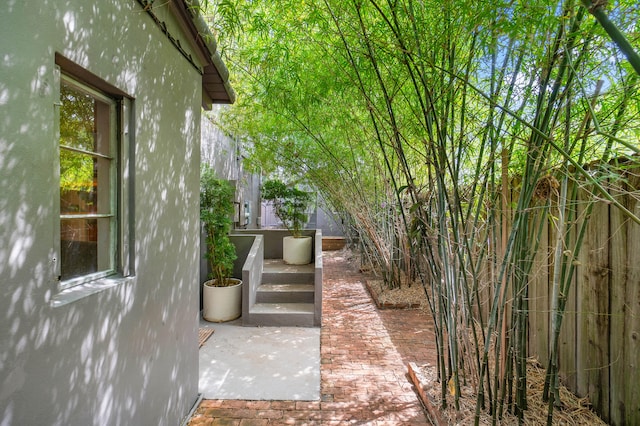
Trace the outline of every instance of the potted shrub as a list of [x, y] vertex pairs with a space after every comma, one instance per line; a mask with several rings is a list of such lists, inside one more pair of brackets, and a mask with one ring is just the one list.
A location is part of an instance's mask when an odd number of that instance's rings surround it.
[[289, 264], [307, 264], [311, 262], [312, 248], [312, 238], [309, 236], [302, 236], [302, 230], [308, 220], [307, 211], [311, 201], [311, 193], [300, 190], [294, 186], [289, 186], [278, 180], [268, 180], [263, 184], [262, 191], [262, 198], [273, 203], [274, 209], [274, 213], [282, 222], [285, 227], [293, 234], [283, 239], [283, 260]]
[[233, 202], [234, 191], [229, 182], [216, 177], [214, 171], [206, 165], [201, 169], [200, 188], [200, 217], [206, 236], [206, 256], [210, 279], [203, 284], [203, 318], [208, 321], [215, 322], [230, 321], [241, 316], [241, 280], [231, 277], [233, 270], [233, 264], [236, 257], [235, 247], [230, 241], [229, 237], [234, 209]]

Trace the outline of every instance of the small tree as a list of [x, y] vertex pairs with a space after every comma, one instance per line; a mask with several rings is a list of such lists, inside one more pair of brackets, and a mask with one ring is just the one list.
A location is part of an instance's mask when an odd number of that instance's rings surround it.
[[229, 239], [232, 221], [234, 190], [228, 181], [217, 178], [213, 170], [206, 164], [201, 168], [200, 189], [200, 218], [204, 225], [206, 233], [206, 243], [207, 249], [206, 256], [211, 278], [215, 279], [215, 286], [227, 286], [231, 284], [230, 279], [233, 269], [233, 263], [236, 258], [235, 248]]
[[273, 203], [275, 215], [282, 221], [284, 225], [292, 234], [296, 239], [302, 236], [301, 232], [308, 219], [307, 210], [311, 201], [311, 193], [303, 191], [293, 186], [288, 186], [281, 181], [277, 180], [268, 180], [263, 184], [262, 191], [262, 198]]

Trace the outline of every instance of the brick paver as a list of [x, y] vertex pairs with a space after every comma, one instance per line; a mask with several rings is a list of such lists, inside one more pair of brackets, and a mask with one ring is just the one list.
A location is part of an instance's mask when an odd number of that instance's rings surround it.
[[377, 310], [364, 286], [364, 278], [348, 260], [344, 251], [324, 252], [323, 309], [323, 323], [321, 331], [321, 401], [265, 401], [203, 400], [188, 425], [229, 425], [240, 426], [293, 424], [298, 425], [423, 425], [427, 423], [422, 407], [407, 377], [407, 363], [412, 361], [419, 364], [427, 362], [435, 363], [435, 351], [431, 321], [427, 313], [417, 310]]

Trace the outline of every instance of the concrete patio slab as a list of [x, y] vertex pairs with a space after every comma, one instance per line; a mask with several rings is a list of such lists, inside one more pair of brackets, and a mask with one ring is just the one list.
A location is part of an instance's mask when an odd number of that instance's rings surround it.
[[254, 400], [282, 400], [315, 401], [320, 400], [320, 328], [279, 327], [243, 327], [239, 319], [228, 323], [216, 324], [201, 320], [200, 326], [216, 329], [214, 333], [205, 343], [199, 352], [199, 366], [200, 370], [199, 391], [205, 399]]

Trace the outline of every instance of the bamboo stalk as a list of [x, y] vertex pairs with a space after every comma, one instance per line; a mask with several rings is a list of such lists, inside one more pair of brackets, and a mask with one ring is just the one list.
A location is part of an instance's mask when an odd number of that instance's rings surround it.
[[640, 57], [625, 37], [613, 23], [609, 20], [604, 8], [608, 1], [596, 0], [595, 2], [590, 0], [581, 0], [583, 5], [594, 17], [624, 54], [625, 54], [629, 62], [639, 76], [640, 74]]

